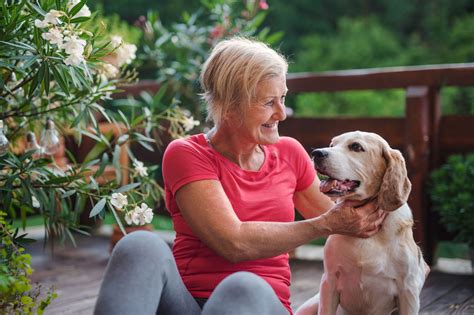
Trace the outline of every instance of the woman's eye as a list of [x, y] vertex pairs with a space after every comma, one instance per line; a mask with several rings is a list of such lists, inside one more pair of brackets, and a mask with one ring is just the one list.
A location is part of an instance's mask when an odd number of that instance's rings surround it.
[[364, 148], [358, 143], [356, 142], [349, 144], [349, 148], [351, 151], [358, 152], [365, 152]]
[[273, 100], [270, 101], [265, 103], [266, 106], [273, 106]]

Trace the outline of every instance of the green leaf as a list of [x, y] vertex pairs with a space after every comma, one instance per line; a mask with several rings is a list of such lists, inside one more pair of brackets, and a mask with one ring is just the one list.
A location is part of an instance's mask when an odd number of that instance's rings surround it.
[[129, 191], [136, 188], [137, 187], [141, 185], [141, 183], [137, 182], [138, 183], [134, 183], [128, 184], [119, 188], [114, 191], [116, 193], [121, 193]]
[[43, 82], [45, 89], [46, 95], [49, 95], [50, 81], [50, 75], [49, 71], [48, 62], [45, 61], [44, 63], [45, 67], [44, 79]]
[[97, 177], [101, 176], [103, 173], [105, 169], [109, 162], [109, 158], [107, 153], [104, 153], [102, 156], [102, 158], [100, 166], [98, 170], [95, 174], [94, 176]]
[[120, 159], [121, 147], [118, 145], [116, 145], [114, 150], [112, 163], [114, 167], [115, 171], [116, 179], [116, 183], [119, 184], [121, 183], [122, 179], [122, 174], [121, 170]]
[[32, 52], [36, 52], [36, 49], [33, 47], [27, 44], [21, 42], [15, 41], [6, 42], [4, 41], [0, 41], [0, 43], [2, 43], [12, 47], [17, 48], [24, 50], [26, 50]]
[[88, 162], [98, 157], [107, 147], [107, 145], [102, 141], [98, 142], [97, 141], [93, 148], [89, 151], [85, 158], [83, 162]]
[[71, 128], [73, 128], [77, 126], [82, 120], [86, 112], [86, 110], [81, 110], [79, 113], [79, 114], [72, 123], [71, 126]]
[[106, 203], [106, 198], [103, 198], [94, 206], [89, 215], [90, 218], [95, 216], [100, 213], [103, 209]]
[[84, 17], [80, 17], [72, 19], [71, 18], [71, 23], [80, 23], [90, 20], [90, 17], [88, 17], [82, 16]]
[[64, 93], [68, 96], [70, 95], [69, 92], [69, 87], [64, 76], [63, 75], [60, 70], [57, 69], [55, 64], [52, 63], [50, 66], [51, 71], [52, 69], [53, 76], [56, 82], [58, 82], [59, 85]]
[[77, 4], [68, 12], [71, 17], [74, 17], [82, 8], [85, 4], [86, 4], [87, 0], [82, 0]]
[[152, 152], [156, 151], [154, 149], [154, 148], [147, 143], [143, 141], [139, 140], [138, 141], [140, 144], [142, 146], [148, 150]]
[[75, 194], [76, 192], [76, 190], [71, 190], [67, 191], [61, 195], [61, 198], [67, 198]]

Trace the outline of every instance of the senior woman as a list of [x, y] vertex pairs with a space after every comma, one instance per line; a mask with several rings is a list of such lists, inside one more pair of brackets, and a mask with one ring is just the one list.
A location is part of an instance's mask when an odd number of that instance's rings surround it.
[[[320, 183], [308, 154], [295, 139], [279, 136], [278, 124], [286, 118], [285, 107], [287, 62], [281, 55], [261, 42], [237, 37], [220, 42], [212, 51], [203, 67], [200, 79], [208, 111], [208, 118], [214, 122], [214, 127], [208, 132], [173, 141], [167, 148], [163, 160], [163, 171], [167, 207], [173, 220], [176, 237], [172, 252], [155, 234], [144, 232], [132, 233], [120, 241], [112, 254], [95, 309], [96, 314], [291, 314], [290, 299], [290, 270], [287, 252], [314, 239], [335, 233], [366, 237], [375, 234], [384, 217], [373, 202], [353, 210], [356, 205], [348, 203], [336, 205], [318, 190]], [[295, 207], [306, 220], [294, 221]]]

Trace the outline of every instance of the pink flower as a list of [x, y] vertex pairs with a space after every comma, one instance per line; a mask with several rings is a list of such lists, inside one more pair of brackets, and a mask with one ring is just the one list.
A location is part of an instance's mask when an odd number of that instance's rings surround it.
[[214, 39], [222, 37], [223, 33], [224, 35], [224, 30], [222, 26], [222, 25], [217, 24], [213, 29], [210, 34], [211, 39]]
[[267, 10], [269, 7], [268, 2], [267, 4], [266, 0], [260, 0], [259, 3], [259, 5], [260, 9], [265, 10]]

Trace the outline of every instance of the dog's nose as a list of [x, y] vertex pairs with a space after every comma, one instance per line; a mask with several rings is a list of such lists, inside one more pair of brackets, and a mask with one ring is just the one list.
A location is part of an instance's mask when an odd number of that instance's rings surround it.
[[319, 160], [326, 158], [328, 156], [328, 152], [324, 150], [318, 149], [316, 149], [312, 151], [311, 154], [314, 159]]

